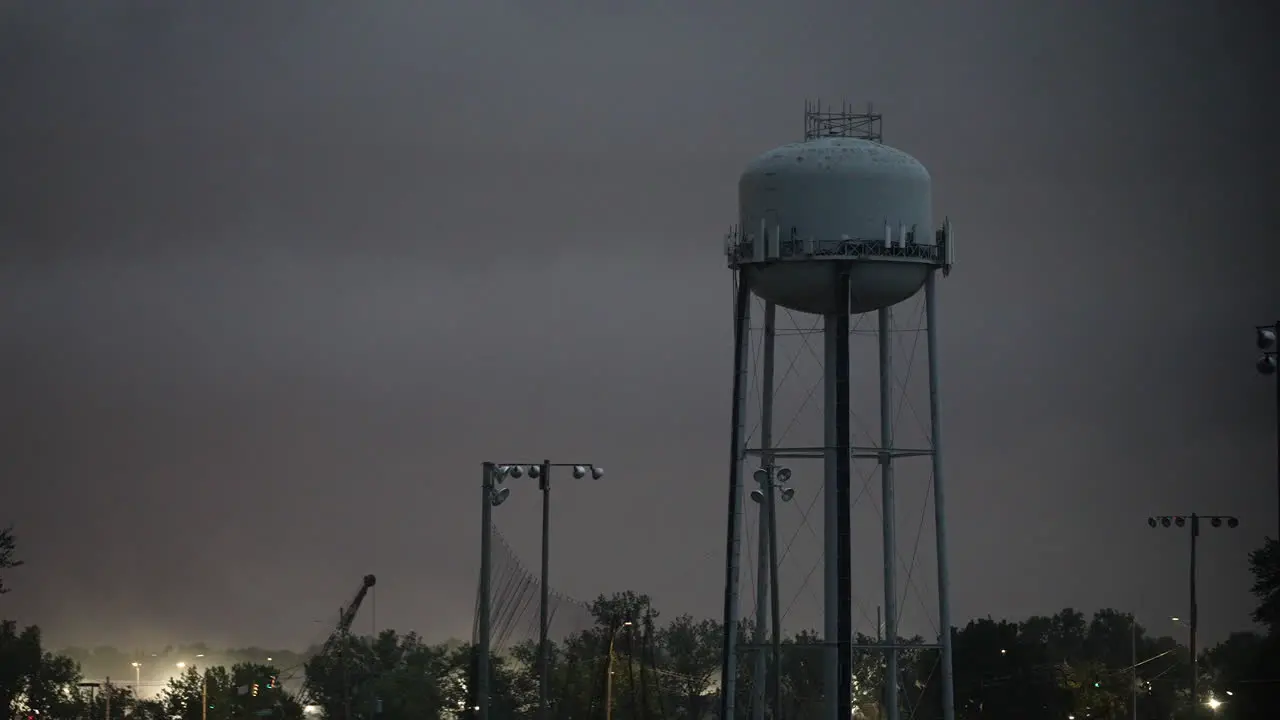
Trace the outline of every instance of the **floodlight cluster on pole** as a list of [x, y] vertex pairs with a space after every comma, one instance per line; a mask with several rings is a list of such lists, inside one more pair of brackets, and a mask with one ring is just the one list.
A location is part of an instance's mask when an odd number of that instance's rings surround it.
[[1203, 521], [1208, 521], [1211, 527], [1235, 529], [1239, 526], [1239, 519], [1233, 516], [1211, 515], [1201, 515], [1193, 513], [1188, 515], [1161, 515], [1149, 517], [1147, 521], [1150, 528], [1189, 528], [1190, 532], [1189, 614], [1188, 618], [1189, 650], [1191, 658], [1191, 694], [1193, 706], [1199, 708], [1199, 686], [1197, 648], [1198, 615], [1196, 574], [1197, 562], [1197, 541]]
[[751, 491], [750, 496], [753, 502], [760, 503], [766, 499], [767, 493], [776, 489], [779, 497], [784, 502], [789, 502], [794, 498], [795, 490], [788, 485], [792, 475], [791, 469], [784, 467], [764, 467], [754, 471], [753, 476], [760, 487]]
[[[781, 718], [781, 620], [776, 498], [785, 503], [794, 499], [795, 491], [789, 484], [793, 473], [789, 468], [776, 466], [768, 456], [762, 456], [762, 465], [752, 473], [759, 487], [750, 491], [749, 496], [759, 507], [759, 542], [756, 599], [755, 656], [752, 720], [764, 720], [766, 699], [771, 697], [774, 717]], [[762, 424], [761, 438], [763, 443], [771, 444], [771, 422]], [[765, 351], [765, 364], [772, 376], [772, 345], [767, 345]], [[766, 660], [764, 647], [767, 638], [772, 662], [772, 673], [768, 672], [770, 665]], [[772, 402], [768, 401], [765, 415], [772, 420]], [[766, 323], [772, 328], [772, 313]]]
[[[1277, 343], [1280, 336], [1280, 320], [1273, 325], [1267, 326], [1256, 326], [1256, 344], [1261, 353], [1256, 362], [1256, 368], [1262, 375], [1275, 376], [1280, 359], [1277, 355]], [[1275, 380], [1277, 436], [1276, 440], [1277, 460], [1277, 527], [1280, 534], [1280, 376]]]
[[541, 558], [539, 620], [539, 695], [538, 718], [544, 720], [548, 718], [550, 649], [548, 638], [549, 612], [550, 482], [552, 468], [570, 468], [574, 479], [584, 479], [589, 475], [594, 481], [604, 477], [604, 469], [592, 463], [555, 463], [545, 460], [540, 463], [520, 463], [502, 464], [489, 462], [483, 463], [481, 560], [476, 679], [476, 708], [478, 720], [489, 720], [490, 685], [491, 559], [492, 509], [504, 503], [511, 495], [511, 488], [505, 484], [507, 480], [519, 480], [525, 477], [537, 482], [542, 498]]

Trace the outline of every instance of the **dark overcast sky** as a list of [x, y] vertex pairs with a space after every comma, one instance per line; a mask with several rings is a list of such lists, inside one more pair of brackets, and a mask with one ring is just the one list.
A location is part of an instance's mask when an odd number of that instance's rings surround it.
[[[1185, 612], [1186, 535], [1148, 530], [1148, 513], [1238, 513], [1243, 528], [1203, 536], [1201, 622], [1211, 637], [1250, 625], [1246, 552], [1277, 531], [1273, 386], [1254, 372], [1253, 326], [1278, 316], [1274, 54], [1263, 4], [1188, 2], [492, 2], [38, 2], [0, 4], [0, 522], [15, 522], [28, 566], [12, 573], [0, 613], [45, 626], [51, 641], [146, 647], [190, 640], [298, 647], [314, 640], [366, 571], [379, 574], [377, 624], [443, 637], [469, 634], [476, 570], [478, 464], [485, 459], [587, 458], [609, 468], [607, 481], [557, 486], [554, 584], [576, 597], [631, 587], [652, 593], [667, 612], [718, 613], [731, 355], [729, 284], [721, 233], [735, 220], [737, 174], [755, 154], [798, 138], [805, 97], [874, 101], [885, 116], [886, 140], [922, 159], [935, 179], [935, 212], [957, 222], [960, 265], [941, 286], [955, 620], [1119, 605], [1165, 633], [1164, 617]], [[536, 557], [536, 493], [518, 493], [497, 519], [531, 565]], [[877, 605], [880, 551], [874, 514], [860, 513], [859, 603]], [[920, 479], [904, 472], [900, 539], [908, 556], [916, 534]], [[796, 467], [802, 501], [818, 492], [819, 468]], [[783, 581], [797, 587], [814, 558], [797, 550]], [[800, 599], [789, 626], [817, 624], [816, 605]], [[904, 630], [928, 631], [923, 611], [910, 601]], [[931, 564], [916, 577], [923, 597], [934, 593]], [[797, 529], [800, 503], [782, 514], [788, 532]]]

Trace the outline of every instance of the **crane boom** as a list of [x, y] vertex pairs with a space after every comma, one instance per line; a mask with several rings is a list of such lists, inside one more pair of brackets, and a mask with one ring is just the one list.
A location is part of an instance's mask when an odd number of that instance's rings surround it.
[[[351, 601], [340, 610], [339, 621], [333, 632], [326, 638], [318, 657], [328, 657], [345, 639], [368, 592], [376, 583], [376, 578], [372, 573], [363, 577], [360, 586]], [[300, 704], [304, 706], [311, 704], [315, 688], [311, 677], [307, 675], [304, 679], [303, 687], [297, 698]]]
[[360, 587], [352, 600], [341, 613], [340, 619], [334, 635], [343, 635], [349, 632], [358, 611], [369, 590], [376, 584], [376, 576], [369, 574], [363, 577]]

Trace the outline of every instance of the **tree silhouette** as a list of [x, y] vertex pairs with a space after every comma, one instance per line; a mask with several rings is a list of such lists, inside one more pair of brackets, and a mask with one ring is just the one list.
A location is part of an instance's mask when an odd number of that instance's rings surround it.
[[[5, 571], [24, 565], [23, 561], [15, 558], [16, 545], [11, 526], [0, 530], [0, 571]], [[4, 585], [4, 576], [0, 573], [0, 594], [6, 594], [11, 590]]]

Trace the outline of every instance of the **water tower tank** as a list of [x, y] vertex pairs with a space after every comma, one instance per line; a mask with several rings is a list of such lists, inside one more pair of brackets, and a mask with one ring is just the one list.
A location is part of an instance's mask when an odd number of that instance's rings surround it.
[[850, 272], [850, 313], [866, 312], [899, 303], [918, 292], [931, 268], [940, 263], [931, 214], [931, 178], [925, 167], [910, 155], [871, 139], [852, 137], [818, 137], [767, 151], [749, 164], [739, 180], [739, 227], [729, 244], [731, 264], [741, 265], [755, 294], [788, 309], [813, 314], [840, 313], [842, 304], [836, 296], [838, 271]]

